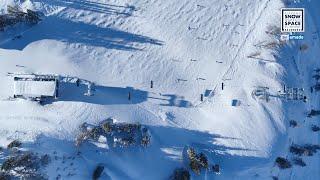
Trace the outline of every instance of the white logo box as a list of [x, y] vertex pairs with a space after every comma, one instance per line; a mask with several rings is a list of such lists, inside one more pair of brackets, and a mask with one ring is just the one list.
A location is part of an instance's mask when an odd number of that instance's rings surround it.
[[295, 32], [304, 32], [305, 30], [305, 9], [303, 8], [282, 8], [281, 11], [281, 32], [288, 32], [286, 33]]

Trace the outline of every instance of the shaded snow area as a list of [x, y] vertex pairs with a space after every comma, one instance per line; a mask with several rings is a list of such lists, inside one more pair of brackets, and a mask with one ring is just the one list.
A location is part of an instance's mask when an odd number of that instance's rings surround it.
[[[0, 164], [8, 164], [8, 156], [33, 159], [37, 166], [27, 164], [9, 166], [16, 176], [21, 165], [28, 166], [29, 170], [45, 179], [91, 179], [100, 175], [102, 179], [167, 179], [177, 176], [179, 167], [184, 176], [199, 179], [320, 179], [319, 132], [319, 117], [320, 69], [320, 22], [320, 2], [316, 0], [223, 0], [23, 0], [0, 0], [0, 14], [8, 14], [7, 5], [18, 5], [21, 11], [32, 10], [41, 14], [40, 21], [35, 24], [21, 22], [0, 31], [0, 146]], [[306, 12], [306, 29], [303, 40], [280, 41], [280, 29], [281, 11], [282, 7], [304, 7]], [[22, 81], [15, 84], [12, 73], [55, 75], [61, 79], [60, 85], [41, 81]], [[16, 90], [22, 93], [51, 94], [58, 87], [58, 98], [47, 99], [42, 103], [13, 97]], [[284, 99], [282, 93], [285, 84], [287, 89], [292, 87], [303, 88], [308, 101]], [[14, 147], [6, 147], [14, 140], [22, 142]], [[114, 118], [112, 124], [103, 124], [110, 117]], [[51, 159], [42, 165], [42, 157]], [[77, 143], [79, 136], [83, 139], [82, 143]], [[84, 124], [89, 126], [83, 131]]]

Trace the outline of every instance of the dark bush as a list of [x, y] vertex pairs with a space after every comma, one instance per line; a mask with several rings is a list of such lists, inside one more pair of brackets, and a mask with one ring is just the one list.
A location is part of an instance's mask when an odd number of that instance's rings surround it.
[[199, 163], [203, 166], [201, 167], [208, 168], [208, 164], [209, 166], [207, 158], [203, 153], [200, 153], [199, 156]]
[[10, 144], [8, 144], [7, 148], [10, 149], [14, 148], [15, 147], [19, 147], [23, 144], [19, 141], [17, 140], [12, 141]]
[[16, 156], [13, 156], [4, 161], [4, 162], [1, 167], [2, 170], [9, 171], [14, 169], [18, 167], [22, 167], [26, 169], [37, 169], [38, 167], [38, 166], [35, 162], [37, 157], [32, 154], [34, 153], [28, 153], [30, 152]]
[[90, 137], [90, 132], [89, 131], [87, 132], [83, 132], [78, 135], [76, 139], [75, 145], [78, 146], [79, 146], [86, 140]]
[[190, 161], [189, 165], [192, 171], [199, 175], [200, 174], [201, 166], [196, 160], [190, 160]]
[[103, 123], [102, 126], [103, 130], [107, 133], [110, 133], [112, 131], [112, 127], [111, 123], [107, 122], [105, 123]]
[[320, 127], [315, 125], [312, 125], [311, 128], [312, 131], [317, 132], [320, 130]]
[[220, 173], [220, 165], [216, 164], [212, 166], [213, 173], [214, 172], [218, 174]]
[[44, 166], [48, 165], [51, 161], [51, 159], [49, 155], [47, 154], [46, 154], [42, 156], [41, 157], [40, 161], [42, 166]]
[[293, 161], [294, 164], [297, 165], [302, 166], [302, 167], [306, 166], [306, 163], [300, 158], [294, 158]]
[[310, 117], [320, 115], [320, 111], [319, 110], [315, 110], [313, 109], [309, 112], [308, 117]]
[[294, 145], [290, 146], [290, 149], [289, 149], [291, 153], [301, 156], [301, 155], [306, 154], [306, 153], [305, 149], [301, 147], [296, 145]]
[[[50, 160], [49, 155], [45, 155], [40, 157], [37, 153], [29, 152], [31, 151], [25, 151], [20, 150], [16, 151], [6, 151], [3, 153], [3, 157], [1, 158], [3, 161], [0, 167], [0, 180], [12, 179], [14, 180], [18, 179], [33, 180], [38, 180], [47, 179], [44, 174], [42, 174], [41, 170], [40, 166], [41, 167], [48, 164]], [[14, 144], [16, 143], [11, 143]]]
[[313, 86], [315, 90], [316, 91], [320, 91], [320, 83], [317, 83], [317, 84]]
[[145, 147], [150, 144], [151, 137], [148, 132], [148, 128], [144, 127], [137, 123], [136, 124], [124, 123], [113, 123], [113, 119], [108, 119], [101, 122], [97, 126], [84, 123], [80, 126], [81, 133], [77, 136], [76, 143], [77, 147], [87, 140], [91, 140], [96, 141], [102, 136], [108, 139], [106, 143], [110, 146], [115, 147], [124, 147], [137, 146], [141, 146]]
[[290, 127], [296, 127], [297, 126], [297, 122], [294, 120], [290, 120], [289, 125], [290, 123]]
[[39, 171], [40, 165], [41, 165], [39, 157], [30, 152], [24, 152], [21, 154], [14, 154], [16, 155], [10, 157], [4, 161], [1, 167], [2, 173], [6, 176], [10, 176], [11, 179], [24, 179], [41, 180], [46, 179]]
[[169, 178], [172, 180], [190, 180], [190, 175], [189, 171], [183, 168], [177, 168], [179, 169], [175, 169], [173, 175]]
[[104, 170], [104, 166], [102, 165], [98, 165], [95, 169], [93, 173], [92, 179], [94, 180], [98, 180], [96, 179], [100, 178], [101, 175]]
[[95, 140], [97, 140], [100, 136], [102, 133], [102, 131], [100, 130], [103, 130], [98, 127], [94, 127], [91, 131], [90, 133], [90, 137]]
[[41, 20], [40, 17], [39, 13], [36, 12], [28, 9], [27, 12], [26, 17], [26, 21], [31, 24], [36, 24]]
[[209, 165], [208, 161], [206, 156], [202, 153], [197, 154], [195, 150], [192, 148], [188, 148], [187, 151], [189, 162], [189, 166], [193, 172], [197, 173], [195, 174], [200, 174], [201, 169], [207, 169]]
[[307, 44], [304, 44], [300, 45], [300, 49], [299, 47], [300, 51], [305, 51], [309, 48]]
[[4, 172], [0, 172], [0, 180], [11, 180], [12, 179], [10, 175]]
[[151, 140], [150, 136], [146, 135], [144, 136], [143, 136], [141, 140], [141, 144], [143, 147], [147, 147], [150, 143], [150, 138]]
[[40, 17], [44, 15], [42, 13], [33, 11], [28, 9], [27, 12], [23, 12], [18, 6], [12, 7], [13, 6], [8, 6], [7, 8], [8, 14], [6, 14], [0, 15], [0, 31], [2, 31], [7, 27], [12, 26], [19, 23], [26, 23], [30, 25], [33, 25], [38, 23], [41, 19]]
[[320, 145], [305, 145], [304, 148], [310, 152], [311, 152], [311, 154], [312, 156], [315, 152], [316, 154], [319, 149], [320, 151]]
[[316, 78], [314, 79], [318, 81], [320, 79], [320, 75], [318, 74], [314, 75], [313, 74], [313, 78]]
[[281, 157], [277, 157], [276, 160], [277, 161], [275, 161], [279, 168], [283, 169], [290, 168], [291, 168], [292, 165], [291, 164], [287, 159]]
[[311, 156], [315, 153], [320, 149], [319, 145], [307, 145], [301, 146], [297, 145], [293, 145], [289, 147], [291, 148], [289, 149], [291, 153], [301, 156], [303, 155], [307, 156]]

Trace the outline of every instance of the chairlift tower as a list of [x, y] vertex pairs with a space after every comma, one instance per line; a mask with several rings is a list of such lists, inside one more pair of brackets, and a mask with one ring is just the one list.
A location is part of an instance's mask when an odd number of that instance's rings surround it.
[[94, 92], [94, 83], [90, 82], [87, 84], [87, 92], [84, 94], [87, 96], [93, 96], [94, 95], [93, 90]]
[[279, 97], [288, 101], [292, 100], [296, 101], [303, 100], [305, 103], [307, 99], [304, 92], [304, 88], [299, 88], [293, 87], [295, 88], [286, 88], [283, 92], [279, 92]]
[[252, 94], [254, 96], [252, 97], [257, 97], [262, 100], [264, 100], [268, 102], [270, 98], [270, 93], [268, 92], [269, 88], [267, 87], [258, 87], [258, 88], [254, 90]]
[[253, 91], [252, 94], [253, 98], [257, 97], [262, 100], [269, 102], [270, 98], [270, 96], [272, 97], [279, 98], [283, 99], [287, 101], [301, 101], [301, 100], [305, 102], [307, 101], [307, 98], [304, 92], [304, 89], [302, 88], [289, 88], [287, 87], [282, 90], [284, 91], [279, 91], [278, 94], [274, 95], [270, 94], [269, 89], [268, 87], [259, 87]]

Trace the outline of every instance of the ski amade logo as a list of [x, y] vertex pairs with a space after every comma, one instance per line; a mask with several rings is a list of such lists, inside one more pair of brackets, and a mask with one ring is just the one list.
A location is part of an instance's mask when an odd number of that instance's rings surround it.
[[282, 8], [281, 11], [281, 33], [282, 31], [281, 39], [284, 40], [300, 40], [304, 39], [304, 36], [297, 33], [303, 33], [305, 30], [305, 9], [303, 8]]

